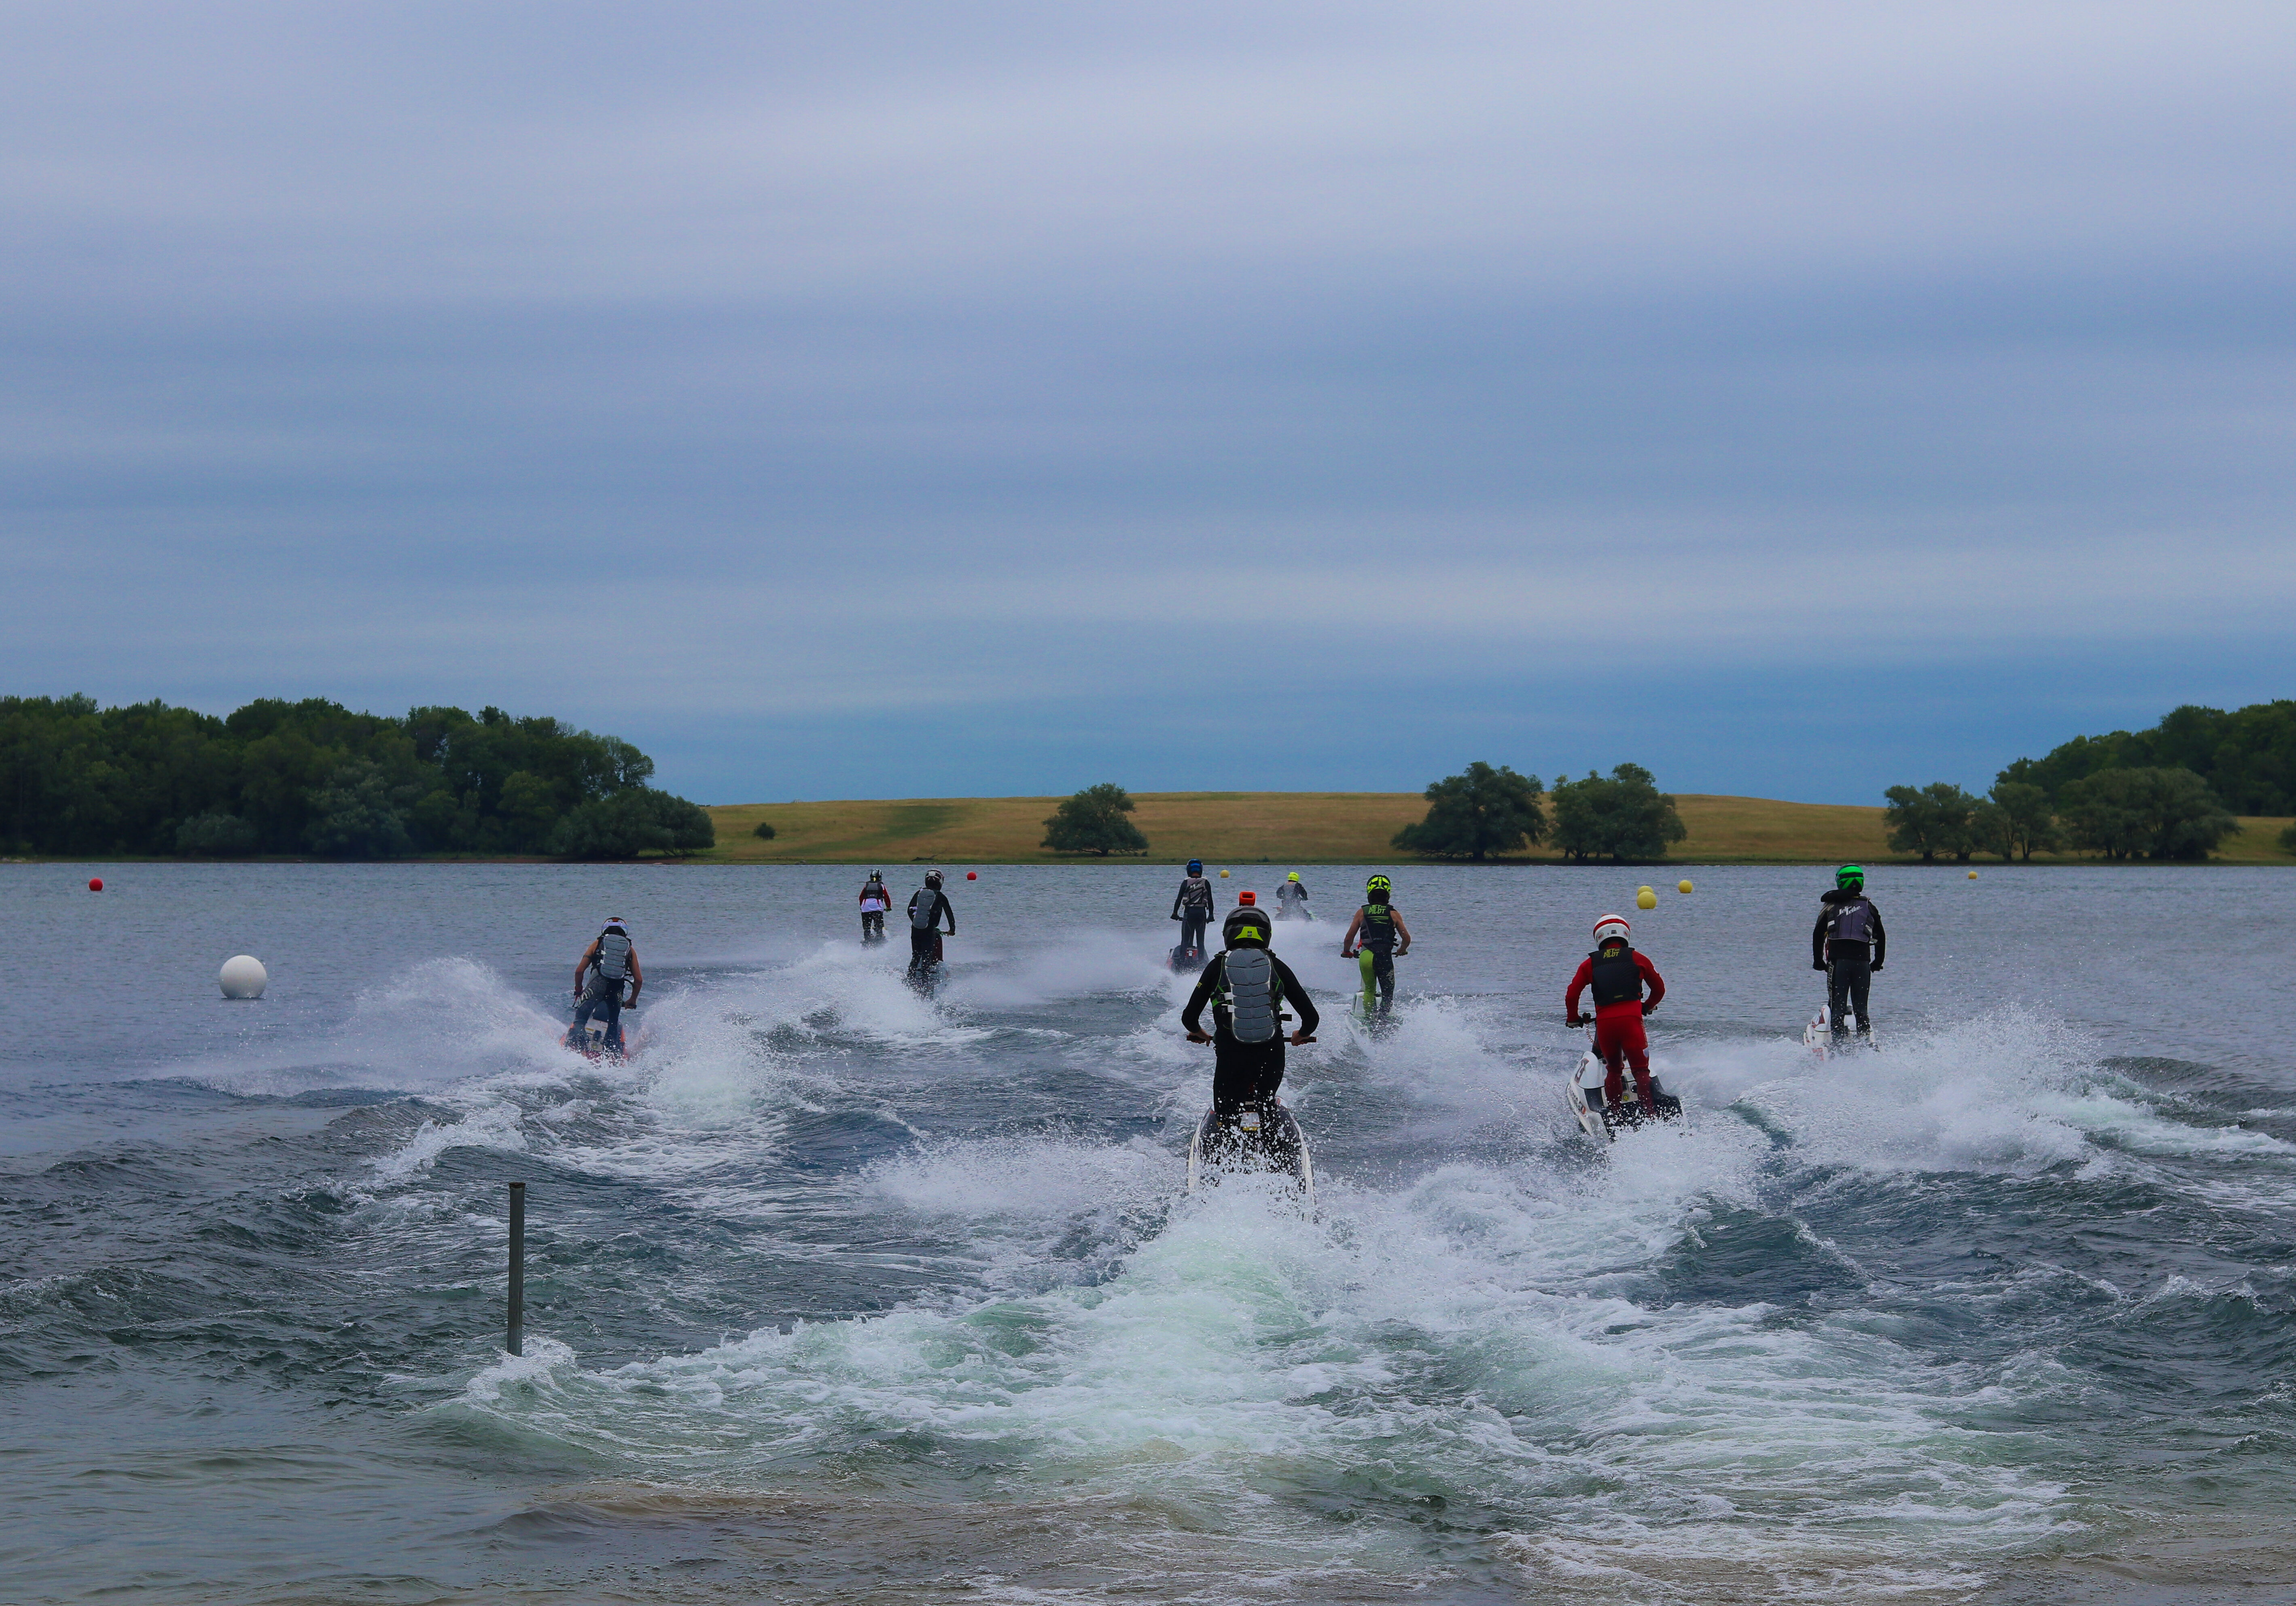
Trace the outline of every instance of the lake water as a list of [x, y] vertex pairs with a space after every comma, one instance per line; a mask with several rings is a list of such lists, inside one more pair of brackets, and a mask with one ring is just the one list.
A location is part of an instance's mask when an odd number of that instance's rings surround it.
[[[1677, 870], [1402, 868], [1394, 897], [1415, 932], [1394, 1035], [1367, 1042], [1336, 1009], [1285, 1084], [1319, 1166], [1319, 1215], [1250, 1180], [1184, 1200], [1182, 1157], [1210, 1070], [1177, 1028], [1183, 985], [1161, 968], [1176, 870], [1123, 865], [961, 869], [947, 978], [928, 1001], [856, 938], [853, 869], [42, 865], [0, 866], [18, 946], [0, 1109], [0, 1597], [29, 1602], [1257, 1602], [2179, 1601], [2210, 1583], [2284, 1599], [2296, 1580], [2296, 1087], [2288, 873], [2223, 869], [1882, 870], [1872, 886], [1893, 941], [1874, 998], [1884, 1052], [1816, 1061], [1800, 1043], [1820, 986], [1807, 956], [1822, 869]], [[1670, 982], [1652, 1051], [1690, 1121], [1596, 1151], [1566, 1117], [1561, 993], [1593, 921], [1649, 877], [1667, 890], [1636, 933]], [[650, 979], [633, 1061], [596, 1066], [557, 1048], [575, 955], [607, 914], [627, 915]], [[527, 1354], [502, 1352], [507, 1181], [529, 1184]], [[1330, 923], [1280, 926], [1277, 950], [1335, 1007], [1354, 973]], [[214, 972], [242, 950], [270, 965], [265, 1000], [223, 1003]], [[1363, 871], [1307, 869], [1318, 907], [1347, 911]], [[1272, 893], [1279, 865], [1220, 884]]]

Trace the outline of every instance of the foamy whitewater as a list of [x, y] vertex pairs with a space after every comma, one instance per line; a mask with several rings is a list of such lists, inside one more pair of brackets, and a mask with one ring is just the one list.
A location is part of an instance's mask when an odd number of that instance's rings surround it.
[[[4, 866], [25, 962], [0, 1086], [0, 1595], [59, 1601], [2157, 1601], [2291, 1586], [2296, 1131], [2284, 872], [1884, 869], [1873, 881], [1893, 946], [1874, 996], [1883, 1051], [1819, 1061], [1800, 1040], [1821, 990], [1807, 947], [1823, 870], [1704, 868], [1636, 925], [1671, 990], [1652, 1024], [1654, 1059], [1689, 1119], [1595, 1150], [1560, 1095], [1584, 1041], [1562, 1025], [1562, 990], [1594, 917], [1679, 871], [1398, 868], [1395, 897], [1414, 932], [1394, 1031], [1374, 1041], [1348, 1018], [1339, 938], [1363, 869], [1303, 867], [1322, 922], [1280, 925], [1277, 945], [1327, 1011], [1321, 1042], [1293, 1053], [1284, 1091], [1316, 1153], [1317, 1211], [1268, 1178], [1183, 1196], [1183, 1156], [1211, 1069], [1177, 1024], [1186, 984], [1163, 968], [1174, 870], [1135, 864], [985, 870], [951, 883], [960, 930], [933, 997], [903, 984], [904, 945], [859, 946], [853, 869], [109, 866], [100, 897], [72, 866]], [[626, 1064], [591, 1063], [560, 1048], [574, 959], [604, 914], [627, 914], [650, 980]], [[529, 1184], [526, 1354], [502, 1350], [507, 1182]], [[271, 968], [263, 1002], [220, 1001], [215, 967], [244, 950]], [[1250, 865], [1220, 886], [1269, 893], [1287, 865]]]

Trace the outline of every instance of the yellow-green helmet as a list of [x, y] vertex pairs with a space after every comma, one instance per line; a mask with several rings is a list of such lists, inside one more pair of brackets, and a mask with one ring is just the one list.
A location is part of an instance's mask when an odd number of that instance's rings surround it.
[[1289, 873], [1287, 880], [1292, 882], [1297, 882], [1300, 881], [1300, 873], [1295, 871]]
[[1374, 874], [1368, 879], [1366, 884], [1366, 892], [1383, 893], [1392, 890], [1390, 878], [1383, 874]]

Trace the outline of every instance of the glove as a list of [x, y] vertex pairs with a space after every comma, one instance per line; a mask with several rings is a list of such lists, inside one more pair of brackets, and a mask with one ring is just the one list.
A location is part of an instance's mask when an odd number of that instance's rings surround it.
[[1584, 1018], [1577, 1014], [1570, 1014], [1566, 1016], [1566, 1025], [1570, 1028], [1576, 1028], [1584, 1026]]
[[1813, 961], [1813, 970], [1823, 972], [1828, 968], [1823, 960]]
[[1645, 1018], [1652, 1014], [1656, 1006], [1655, 1002], [1647, 1002], [1643, 1004], [1641, 1012]]
[[1181, 921], [1182, 917], [1178, 913], [1174, 913], [1168, 917], [1174, 922]]
[[1871, 973], [1875, 974], [1881, 973], [1884, 968], [1882, 964], [1874, 964], [1871, 969]]

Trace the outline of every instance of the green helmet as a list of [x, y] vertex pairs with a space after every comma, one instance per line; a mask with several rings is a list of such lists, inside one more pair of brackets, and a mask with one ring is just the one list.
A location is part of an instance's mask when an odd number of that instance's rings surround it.
[[1862, 888], [1866, 873], [1861, 866], [1852, 864], [1841, 866], [1836, 873], [1837, 889], [1845, 889], [1854, 887]]
[[1366, 887], [1367, 892], [1385, 892], [1391, 889], [1391, 883], [1389, 877], [1383, 874], [1375, 874], [1367, 879]]

